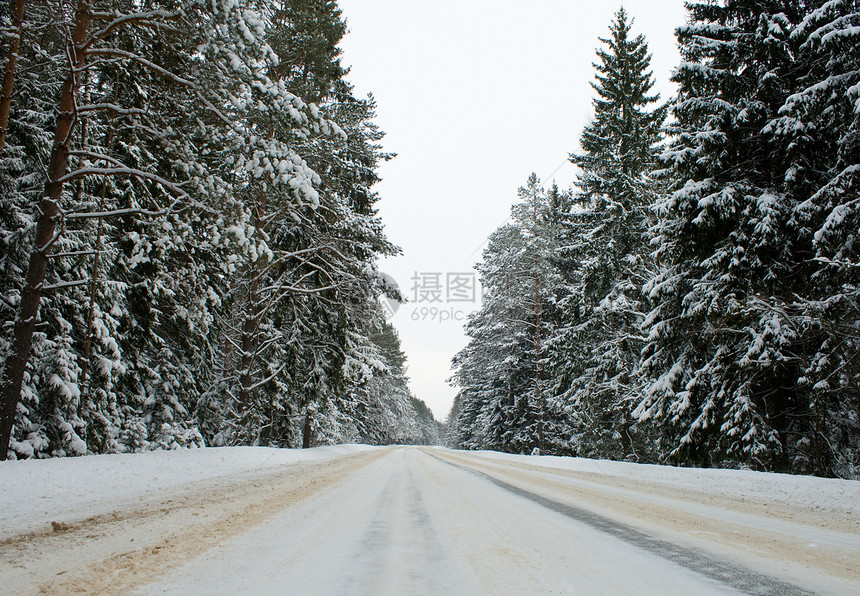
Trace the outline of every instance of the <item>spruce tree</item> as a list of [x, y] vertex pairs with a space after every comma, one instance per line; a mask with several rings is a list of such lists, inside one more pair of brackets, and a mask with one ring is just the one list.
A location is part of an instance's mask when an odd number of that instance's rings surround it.
[[795, 422], [796, 431], [791, 446], [791, 467], [793, 471], [855, 477], [860, 473], [860, 366], [860, 292], [858, 231], [860, 227], [860, 16], [860, 8], [855, 1], [840, 0], [813, 5], [791, 32], [792, 43], [798, 47], [796, 60], [801, 69], [798, 92], [790, 96], [766, 131], [784, 146], [788, 161], [785, 184], [797, 195], [800, 202], [792, 218], [803, 232], [814, 262], [806, 291], [798, 298], [796, 325], [805, 331], [802, 377], [797, 382], [807, 396], [802, 417]]
[[856, 14], [853, 3], [750, 1], [690, 4], [691, 24], [677, 30], [684, 61], [673, 77], [680, 85], [667, 157], [673, 179], [671, 193], [659, 204], [658, 253], [664, 268], [649, 286], [656, 305], [649, 317], [649, 340], [643, 359], [653, 381], [636, 412], [641, 420], [653, 419], [661, 426], [664, 454], [675, 461], [703, 465], [742, 464], [761, 469], [829, 474], [847, 472], [855, 455], [845, 456], [837, 447], [856, 431], [856, 369], [852, 363], [857, 333], [835, 321], [856, 318], [856, 274], [841, 266], [839, 257], [854, 250], [842, 222], [852, 212], [850, 193], [856, 154], [845, 153], [857, 115], [848, 90], [857, 82], [856, 49], [850, 42]]
[[561, 353], [556, 358], [556, 394], [579, 421], [576, 442], [580, 454], [614, 458], [638, 455], [628, 411], [640, 387], [636, 370], [643, 339], [639, 327], [646, 312], [642, 286], [651, 269], [648, 233], [652, 221], [651, 208], [660, 186], [654, 172], [667, 107], [658, 105], [658, 96], [650, 94], [654, 83], [650, 69], [650, 56], [644, 36], [632, 36], [632, 21], [622, 7], [615, 15], [608, 38], [600, 38], [606, 48], [597, 51], [594, 109], [594, 120], [584, 129], [580, 142], [583, 152], [571, 155], [571, 161], [580, 168], [576, 184], [578, 209], [569, 216], [564, 252], [567, 260], [573, 264], [573, 274], [568, 273], [568, 287], [560, 300], [567, 317], [551, 342]]
[[521, 200], [512, 207], [512, 222], [499, 228], [491, 235], [481, 263], [477, 267], [484, 292], [482, 308], [469, 319], [466, 329], [471, 341], [454, 359], [455, 372], [452, 379], [459, 387], [460, 412], [456, 422], [457, 442], [461, 447], [493, 449], [516, 453], [561, 452], [566, 449], [558, 421], [559, 416], [548, 399], [547, 387], [549, 371], [544, 369], [545, 352], [544, 345], [555, 319], [553, 296], [558, 282], [556, 270], [556, 242], [559, 226], [570, 203], [556, 188], [547, 193], [533, 173], [518, 193]]

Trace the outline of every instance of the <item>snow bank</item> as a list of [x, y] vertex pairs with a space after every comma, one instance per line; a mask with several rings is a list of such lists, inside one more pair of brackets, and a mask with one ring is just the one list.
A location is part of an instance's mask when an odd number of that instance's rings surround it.
[[853, 515], [860, 515], [860, 481], [835, 479], [740, 470], [688, 468], [569, 457], [513, 455], [487, 451], [473, 452], [485, 458], [520, 462], [533, 466], [588, 473], [617, 478], [651, 482], [740, 499], [752, 499], [768, 502], [786, 503], [807, 508], [844, 511]]
[[374, 448], [360, 445], [341, 445], [302, 450], [276, 449], [257, 447], [229, 447], [194, 449], [37, 460], [5, 461], [0, 464], [0, 530], [3, 534], [26, 531], [58, 519], [67, 521], [101, 513], [114, 501], [128, 499], [197, 482], [303, 462], [327, 460]]
[[[226, 447], [51, 459], [0, 462], [0, 532], [7, 535], [41, 528], [53, 521], [70, 522], [113, 510], [117, 501], [138, 499], [159, 492], [195, 483], [303, 462], [322, 461], [376, 448], [362, 445], [343, 445], [301, 450], [275, 449], [256, 447]], [[621, 480], [644, 481], [734, 498], [784, 503], [815, 509], [842, 511], [860, 517], [860, 481], [856, 481], [734, 470], [685, 468], [552, 456], [523, 456], [484, 451], [469, 453], [488, 459], [525, 463], [532, 466], [596, 474]]]

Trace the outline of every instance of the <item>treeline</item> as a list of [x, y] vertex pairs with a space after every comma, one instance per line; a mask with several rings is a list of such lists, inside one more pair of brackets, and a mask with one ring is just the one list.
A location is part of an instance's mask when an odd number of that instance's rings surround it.
[[675, 32], [683, 60], [673, 74], [678, 94], [666, 105], [654, 94], [646, 40], [631, 33], [632, 19], [619, 10], [597, 54], [593, 121], [582, 132], [581, 151], [570, 156], [580, 173], [572, 190], [544, 189], [534, 175], [522, 190], [510, 222], [493, 233], [478, 268], [487, 295], [481, 309], [468, 323], [469, 344], [454, 359], [454, 379], [459, 391], [447, 428], [447, 442], [460, 448], [549, 453], [685, 465], [732, 467], [846, 477], [860, 476], [860, 236], [860, 6], [848, 0], [813, 1], [730, 0], [688, 4], [689, 21]]
[[408, 391], [399, 339], [384, 319], [378, 300], [384, 289], [378, 280], [377, 259], [399, 252], [385, 237], [375, 206], [379, 164], [393, 157], [381, 149], [373, 98], [355, 96], [337, 47], [347, 28], [334, 0], [39, 0], [15, 0], [0, 7], [3, 77], [0, 125], [0, 457], [40, 457], [205, 445], [298, 446], [341, 441], [376, 443], [434, 440], [432, 425]]

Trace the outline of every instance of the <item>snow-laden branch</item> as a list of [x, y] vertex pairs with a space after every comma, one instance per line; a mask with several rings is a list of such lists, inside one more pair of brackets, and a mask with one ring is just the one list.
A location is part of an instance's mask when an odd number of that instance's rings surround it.
[[114, 48], [98, 48], [88, 50], [88, 55], [93, 56], [103, 56], [117, 58], [123, 58], [135, 62], [156, 73], [180, 85], [191, 88], [196, 88], [194, 82], [179, 76], [141, 56], [127, 51]]
[[141, 208], [128, 208], [108, 211], [77, 213], [72, 213], [65, 216], [66, 220], [76, 220], [117, 217], [128, 215], [143, 215], [155, 217], [159, 217], [165, 215], [172, 210], [169, 208], [158, 211], [153, 211]]
[[236, 121], [229, 118], [209, 100], [201, 94], [199, 90], [195, 88], [195, 97], [220, 120], [231, 129], [245, 136], [246, 133]]
[[311, 295], [321, 293], [328, 290], [337, 289], [344, 286], [346, 282], [342, 283], [323, 286], [312, 288], [303, 288], [295, 285], [285, 286], [281, 295], [282, 297], [294, 292], [300, 294]]
[[[278, 283], [265, 287], [260, 290], [261, 293], [266, 293], [274, 291], [281, 291], [285, 287], [282, 281], [283, 276]], [[304, 280], [318, 272], [315, 269], [314, 271], [310, 271], [302, 275], [296, 280], [291, 285], [296, 285], [301, 284]]]
[[97, 152], [85, 150], [72, 150], [68, 154], [79, 157], [88, 157], [96, 160], [105, 161], [113, 164], [121, 168], [126, 167], [124, 163], [117, 159], [105, 154]]
[[91, 104], [77, 107], [77, 113], [83, 113], [101, 111], [108, 111], [118, 115], [147, 115], [149, 111], [138, 108], [124, 108], [116, 104], [110, 103], [102, 103], [100, 104]]
[[[126, 14], [115, 16], [114, 20], [99, 31], [94, 33], [83, 47], [85, 50], [91, 47], [97, 41], [105, 39], [116, 29], [124, 25], [141, 24], [145, 26], [154, 26], [156, 21], [165, 21], [175, 19], [183, 15], [181, 12], [170, 12], [163, 10], [155, 10], [145, 12], [130, 14]], [[99, 13], [99, 17], [109, 18], [110, 13]]]
[[45, 257], [51, 259], [56, 258], [61, 258], [83, 256], [89, 256], [94, 255], [100, 252], [97, 250], [86, 250], [82, 251], [79, 251], [49, 254]]
[[187, 193], [177, 184], [169, 181], [160, 176], [136, 168], [124, 167], [105, 168], [91, 167], [86, 167], [71, 172], [60, 178], [57, 182], [63, 183], [92, 175], [111, 176], [129, 176], [151, 181], [156, 183], [182, 197], [187, 196]]
[[93, 281], [86, 279], [78, 280], [65, 282], [61, 282], [57, 284], [47, 285], [39, 284], [36, 289], [44, 291], [49, 291], [77, 287], [90, 284], [91, 283], [102, 283], [106, 280], [97, 280]]
[[262, 386], [266, 384], [274, 379], [286, 368], [286, 364], [284, 364], [274, 373], [268, 377], [252, 385], [248, 389], [248, 391], [253, 391]]

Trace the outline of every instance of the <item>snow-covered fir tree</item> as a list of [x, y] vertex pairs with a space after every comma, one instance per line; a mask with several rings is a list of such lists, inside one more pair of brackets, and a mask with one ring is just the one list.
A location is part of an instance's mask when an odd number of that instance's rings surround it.
[[564, 316], [549, 342], [554, 382], [553, 392], [577, 421], [575, 447], [581, 455], [617, 458], [639, 455], [645, 445], [632, 426], [630, 402], [636, 398], [641, 388], [636, 369], [643, 340], [639, 327], [646, 309], [641, 287], [652, 271], [648, 233], [652, 221], [651, 208], [661, 186], [654, 174], [666, 107], [657, 105], [658, 97], [650, 93], [654, 83], [650, 69], [650, 56], [644, 36], [631, 34], [632, 21], [622, 7], [615, 15], [608, 38], [601, 39], [605, 47], [597, 51], [594, 109], [594, 120], [583, 130], [581, 141], [582, 153], [571, 155], [571, 160], [579, 169], [574, 198], [576, 205], [566, 221], [562, 254], [566, 262], [565, 287], [558, 300]]
[[511, 452], [530, 453], [536, 449], [546, 453], [564, 451], [564, 432], [557, 423], [558, 418], [547, 398], [547, 372], [543, 370], [543, 343], [548, 334], [554, 311], [551, 300], [557, 281], [555, 262], [557, 230], [568, 204], [555, 187], [549, 194], [533, 174], [519, 192], [520, 202], [512, 207], [512, 222], [501, 227], [491, 235], [481, 263], [477, 266], [485, 296], [481, 309], [471, 317], [466, 327], [471, 342], [453, 359], [454, 373], [452, 380], [459, 388], [458, 402], [459, 413], [450, 430], [457, 446], [468, 448], [488, 448]]
[[[212, 5], [193, 2], [78, 1], [37, 4], [24, 17], [45, 33], [22, 44], [6, 145], [2, 150], [3, 216], [3, 431], [13, 432], [10, 455], [21, 457], [172, 447], [229, 440], [296, 445], [308, 402], [335, 412], [324, 400], [343, 395], [348, 354], [361, 348], [377, 319], [374, 259], [393, 250], [373, 209], [377, 162], [388, 157], [377, 146], [381, 135], [372, 122], [374, 101], [354, 99], [339, 66], [337, 45], [345, 28], [334, 2], [276, 4], [250, 1]], [[296, 57], [281, 45], [300, 41], [323, 52], [302, 54], [309, 64], [281, 64], [280, 54]], [[253, 330], [243, 351], [241, 328], [250, 318]], [[237, 435], [235, 421], [247, 415], [256, 420]], [[258, 283], [258, 300], [249, 300], [251, 279]], [[40, 163], [53, 163], [45, 179]], [[237, 406], [242, 396], [255, 407]]]
[[856, 449], [857, 409], [856, 355], [856, 350], [856, 268], [845, 276], [856, 249], [851, 241], [852, 184], [856, 190], [856, 153], [849, 150], [856, 121], [857, 51], [851, 40], [858, 20], [854, 2], [810, 2], [731, 1], [689, 5], [691, 24], [677, 29], [683, 60], [674, 77], [680, 88], [670, 132], [673, 138], [666, 156], [673, 178], [671, 193], [658, 205], [658, 254], [664, 268], [648, 288], [656, 306], [648, 317], [649, 339], [643, 357], [653, 381], [635, 411], [640, 420], [653, 420], [662, 432], [661, 449], [666, 460], [702, 465], [747, 465], [762, 469], [829, 474], [856, 474]]
[[528, 389], [528, 379], [533, 377], [527, 363], [532, 351], [529, 317], [533, 312], [519, 301], [531, 292], [527, 277], [528, 269], [522, 261], [523, 238], [519, 229], [512, 225], [505, 225], [491, 234], [481, 262], [477, 267], [484, 293], [481, 309], [471, 316], [465, 328], [471, 341], [454, 357], [452, 381], [458, 386], [459, 416], [452, 423], [456, 446], [461, 448], [509, 450], [511, 414], [518, 394], [524, 394]]
[[433, 413], [424, 401], [411, 395], [410, 401], [415, 413], [416, 418], [417, 433], [411, 441], [413, 444], [428, 445], [442, 445], [442, 431], [440, 423], [436, 420]]
[[860, 351], [860, 316], [858, 234], [860, 230], [860, 41], [860, 8], [855, 1], [831, 1], [814, 4], [791, 30], [792, 45], [798, 48], [796, 60], [802, 67], [798, 92], [789, 96], [775, 121], [765, 130], [784, 146], [787, 155], [786, 184], [800, 202], [793, 215], [794, 223], [805, 231], [804, 242], [810, 242], [814, 266], [804, 293], [799, 296], [802, 326], [809, 351], [802, 356], [802, 375], [798, 382], [808, 395], [803, 418], [798, 427], [790, 457], [792, 470], [855, 477], [860, 473]]

